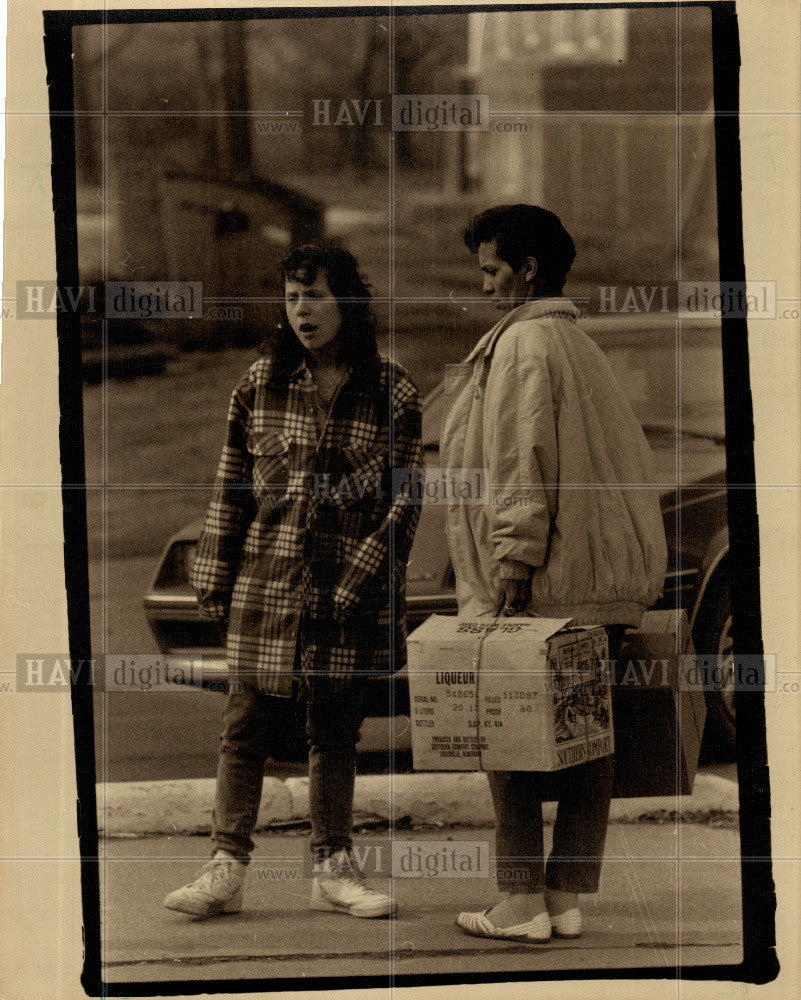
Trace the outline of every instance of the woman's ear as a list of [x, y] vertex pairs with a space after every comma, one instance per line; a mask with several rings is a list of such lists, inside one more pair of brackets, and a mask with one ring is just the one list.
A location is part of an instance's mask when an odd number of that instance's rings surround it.
[[524, 262], [524, 279], [527, 283], [533, 281], [538, 271], [538, 265], [537, 261], [534, 257], [528, 256]]

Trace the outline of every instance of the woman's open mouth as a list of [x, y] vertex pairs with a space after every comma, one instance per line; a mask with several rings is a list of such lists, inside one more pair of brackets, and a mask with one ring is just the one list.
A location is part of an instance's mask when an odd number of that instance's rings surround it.
[[299, 326], [299, 330], [303, 333], [308, 333], [306, 334], [314, 333], [317, 329], [315, 325], [308, 323], [301, 323]]

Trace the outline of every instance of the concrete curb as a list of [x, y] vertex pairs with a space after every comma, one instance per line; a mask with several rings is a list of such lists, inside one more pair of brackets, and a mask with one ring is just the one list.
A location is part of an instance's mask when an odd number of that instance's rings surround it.
[[[356, 781], [354, 812], [355, 822], [408, 819], [413, 824], [480, 826], [492, 825], [494, 817], [486, 776], [480, 772], [460, 773], [359, 776]], [[215, 787], [214, 778], [171, 781], [123, 782], [97, 785], [98, 831], [108, 836], [159, 834], [204, 834], [210, 831]], [[609, 822], [628, 823], [675, 813], [702, 820], [711, 813], [737, 813], [739, 808], [737, 783], [716, 774], [697, 774], [692, 796], [612, 799]], [[308, 778], [280, 779], [265, 777], [256, 829], [309, 820]], [[556, 806], [552, 802], [544, 806], [545, 822], [553, 822]]]

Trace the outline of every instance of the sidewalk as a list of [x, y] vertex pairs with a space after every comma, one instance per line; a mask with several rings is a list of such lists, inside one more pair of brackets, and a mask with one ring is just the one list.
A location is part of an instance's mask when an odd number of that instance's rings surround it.
[[[244, 911], [201, 922], [162, 908], [165, 893], [189, 880], [208, 857], [207, 838], [171, 836], [101, 840], [101, 870], [104, 980], [109, 983], [355, 976], [401, 977], [409, 975], [514, 974], [570, 969], [644, 968], [736, 963], [741, 960], [740, 863], [738, 831], [704, 825], [646, 824], [610, 826], [600, 894], [582, 898], [586, 932], [580, 940], [521, 945], [468, 937], [452, 923], [459, 909], [484, 909], [496, 895], [494, 880], [488, 877], [395, 878], [391, 883], [400, 907], [396, 920], [358, 920], [342, 915], [308, 911], [310, 884], [303, 867], [307, 847], [305, 835], [260, 834], [246, 885]], [[431, 833], [395, 831], [393, 841], [435, 842], [435, 850], [463, 841], [488, 842], [490, 857], [495, 853], [491, 828], [442, 830]], [[389, 847], [389, 833], [356, 836], [356, 849]]]

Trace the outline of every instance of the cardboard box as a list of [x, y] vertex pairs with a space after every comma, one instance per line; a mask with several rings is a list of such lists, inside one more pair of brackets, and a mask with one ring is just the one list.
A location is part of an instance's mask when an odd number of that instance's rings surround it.
[[694, 654], [687, 617], [685, 611], [666, 610], [646, 612], [638, 630], [628, 633], [624, 640], [619, 661], [612, 669], [615, 736], [615, 774], [614, 797], [631, 797], [691, 794], [697, 767], [706, 716], [706, 703], [703, 691], [691, 690], [684, 678], [693, 661], [684, 661], [681, 656]]
[[408, 637], [408, 654], [413, 761], [416, 770], [522, 770], [555, 771], [614, 752], [607, 635], [603, 628], [565, 629], [571, 619], [518, 618], [471, 620], [434, 614]]

